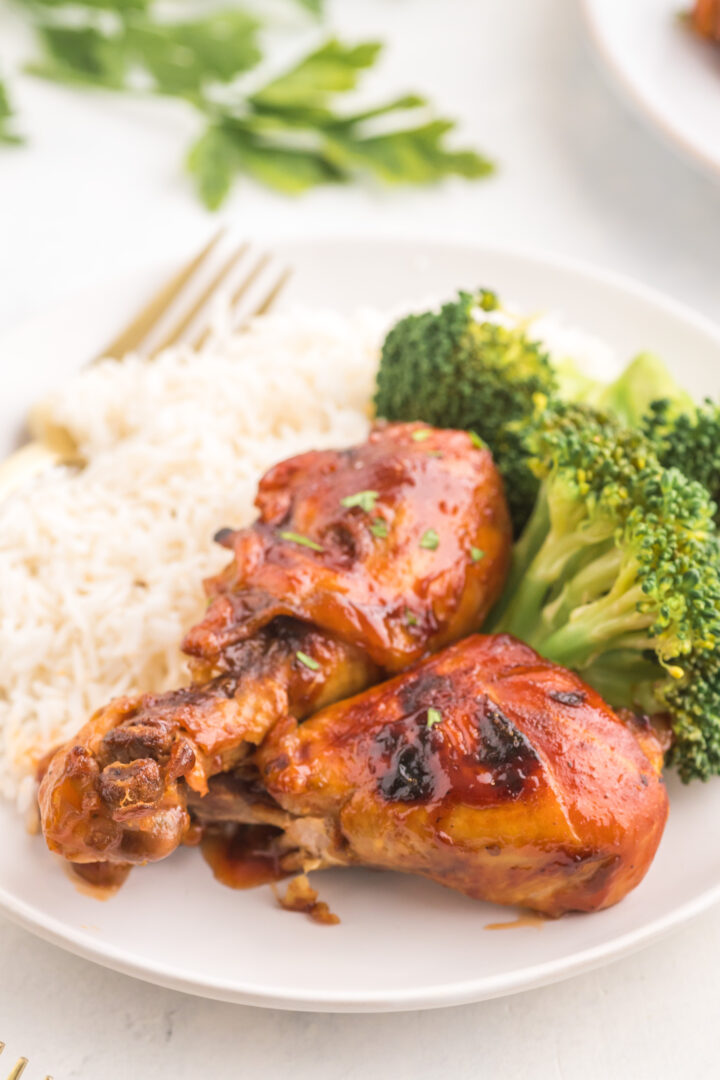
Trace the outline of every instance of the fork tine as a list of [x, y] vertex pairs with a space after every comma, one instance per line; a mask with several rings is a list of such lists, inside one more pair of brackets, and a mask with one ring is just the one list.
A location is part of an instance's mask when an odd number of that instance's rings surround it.
[[137, 349], [148, 336], [150, 332], [178, 295], [213, 251], [225, 233], [226, 229], [220, 229], [210, 240], [200, 252], [196, 255], [159, 289], [125, 329], [99, 353], [96, 359], [111, 358], [119, 360], [129, 352]]
[[289, 267], [285, 267], [274, 284], [261, 303], [255, 309], [253, 313], [254, 317], [260, 316], [266, 314], [272, 306], [292, 275], [292, 269]]
[[[250, 271], [239, 284], [229, 299], [229, 309], [232, 314], [250, 288], [270, 262], [270, 255], [262, 254]], [[193, 348], [197, 350], [202, 348], [211, 334], [211, 326], [207, 323], [191, 342]]]
[[[218, 232], [199, 253], [162, 288], [132, 322], [96, 359], [109, 358], [121, 360], [129, 350], [142, 351], [144, 358], [153, 358], [158, 352], [182, 339], [197, 350], [206, 342], [212, 331], [209, 313], [214, 295], [223, 282], [233, 283], [240, 276], [232, 273], [251, 249], [248, 244], [240, 245], [208, 284], [204, 285], [199, 296], [193, 296], [212, 268], [211, 257], [225, 232], [224, 228]], [[268, 254], [261, 254], [240, 280], [230, 298], [231, 325], [237, 330], [252, 318], [267, 313], [291, 276], [290, 268], [275, 267], [272, 274], [264, 272], [272, 260]], [[56, 463], [83, 465], [72, 445], [61, 444], [44, 434], [41, 438], [25, 445], [0, 462], [0, 503], [28, 479]], [[0, 1041], [0, 1055], [5, 1047]]]
[[289, 268], [282, 268], [275, 278], [265, 282], [260, 290], [254, 290], [253, 296], [245, 297], [240, 290], [236, 293], [231, 311], [232, 317], [232, 327], [235, 332], [242, 329], [253, 319], [269, 311], [292, 273]]
[[[6, 1080], [18, 1080], [28, 1064], [28, 1059], [24, 1058], [20, 1058], [16, 1062]], [[2, 1055], [6, 1045], [4, 1042], [0, 1041], [0, 1055]], [[53, 1080], [52, 1076], [46, 1075], [43, 1080]]]
[[249, 245], [245, 243], [236, 248], [233, 253], [223, 264], [220, 269], [212, 278], [202, 290], [199, 295], [188, 308], [184, 310], [172, 327], [158, 343], [153, 343], [150, 353], [151, 356], [156, 356], [165, 349], [179, 342], [187, 331], [204, 310], [219, 287], [249, 250]]

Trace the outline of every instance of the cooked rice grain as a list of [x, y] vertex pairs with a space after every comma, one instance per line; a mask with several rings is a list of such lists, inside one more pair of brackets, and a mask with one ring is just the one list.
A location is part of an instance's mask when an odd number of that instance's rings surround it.
[[187, 677], [179, 644], [184, 632], [205, 610], [201, 580], [227, 563], [227, 554], [210, 540], [220, 526], [250, 524], [258, 479], [273, 463], [306, 449], [350, 445], [365, 438], [382, 318], [367, 312], [347, 320], [330, 313], [301, 311], [260, 319], [249, 333], [227, 337], [201, 357], [174, 348], [151, 364], [129, 356], [123, 363], [105, 362], [85, 370], [34, 410], [33, 426], [58, 425], [69, 431], [89, 465], [79, 473], [60, 468], [27, 486], [0, 505], [0, 793], [11, 798], [32, 788], [23, 782], [46, 749], [68, 737], [108, 698], [140, 689], [161, 690], [181, 683]]

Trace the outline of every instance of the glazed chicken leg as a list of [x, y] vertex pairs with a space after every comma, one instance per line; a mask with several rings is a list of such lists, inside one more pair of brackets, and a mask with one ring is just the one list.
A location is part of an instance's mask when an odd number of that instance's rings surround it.
[[276, 806], [247, 797], [239, 817], [274, 824], [285, 830], [277, 842], [286, 869], [311, 869], [322, 865], [359, 864], [420, 874], [478, 899], [525, 906], [555, 917], [570, 910], [591, 911], [616, 903], [643, 878], [655, 853], [667, 818], [668, 800], [661, 776], [662, 748], [648, 723], [629, 716], [622, 720], [578, 676], [538, 656], [531, 648], [508, 636], [475, 636], [463, 641], [388, 682], [321, 711], [300, 726], [292, 717], [275, 726], [256, 755], [260, 782]]
[[189, 835], [188, 790], [202, 798], [209, 777], [236, 766], [282, 716], [301, 719], [324, 705], [352, 694], [478, 628], [502, 589], [510, 556], [510, 526], [501, 483], [490, 455], [464, 432], [435, 430], [420, 424], [377, 425], [366, 443], [348, 450], [308, 453], [277, 465], [261, 481], [256, 502], [261, 516], [250, 529], [221, 531], [216, 538], [234, 553], [226, 571], [206, 583], [210, 603], [205, 619], [186, 636], [183, 649], [192, 657], [193, 685], [173, 692], [116, 700], [100, 711], [52, 760], [39, 790], [42, 825], [49, 848], [78, 863], [137, 864], [166, 856]]
[[720, 42], [720, 0], [697, 0], [690, 16], [693, 28], [701, 35], [712, 40]]

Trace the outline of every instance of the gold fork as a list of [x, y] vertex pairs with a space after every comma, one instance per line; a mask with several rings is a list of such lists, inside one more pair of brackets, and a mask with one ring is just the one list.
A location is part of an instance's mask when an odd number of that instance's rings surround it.
[[[22, 1074], [28, 1064], [28, 1059], [24, 1057], [20, 1057], [15, 1063], [7, 1077], [7, 1080], [17, 1080]], [[2, 1054], [5, 1048], [5, 1043], [0, 1042], [0, 1055]], [[46, 1075], [44, 1080], [52, 1080], [52, 1077]]]
[[[235, 245], [223, 259], [219, 246], [226, 230], [220, 230], [207, 245], [165, 283], [131, 321], [90, 363], [105, 359], [121, 360], [130, 352], [151, 359], [170, 346], [183, 343], [196, 350], [203, 348], [211, 337], [213, 300], [223, 287], [229, 292], [229, 317], [234, 328], [240, 329], [254, 317], [265, 313], [271, 308], [290, 276], [289, 268], [276, 265], [267, 253], [253, 253], [248, 243]], [[79, 464], [76, 448], [64, 430], [43, 430], [43, 437], [26, 444], [0, 463], [0, 501], [33, 476], [56, 464], [65, 463]]]

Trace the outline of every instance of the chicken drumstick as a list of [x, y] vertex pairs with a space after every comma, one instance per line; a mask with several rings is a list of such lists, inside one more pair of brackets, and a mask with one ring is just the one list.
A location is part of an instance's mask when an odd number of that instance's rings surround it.
[[649, 723], [630, 715], [621, 719], [576, 675], [548, 661], [512, 637], [474, 635], [390, 681], [327, 708], [299, 726], [293, 718], [277, 723], [255, 756], [261, 785], [274, 801], [275, 810], [263, 799], [246, 798], [239, 819], [268, 822], [285, 830], [276, 842], [284, 869], [313, 869], [323, 865], [359, 864], [420, 874], [476, 898], [528, 907], [555, 917], [570, 910], [591, 911], [614, 904], [642, 880], [658, 847], [669, 806], [661, 774], [663, 750]]
[[697, 0], [690, 16], [693, 28], [704, 37], [720, 42], [720, 0]]
[[187, 793], [204, 796], [209, 776], [233, 768], [285, 714], [301, 719], [329, 702], [348, 696], [478, 628], [503, 587], [510, 555], [510, 525], [502, 485], [488, 450], [465, 432], [432, 429], [422, 424], [377, 424], [366, 443], [348, 450], [311, 452], [279, 464], [262, 479], [256, 502], [261, 516], [253, 526], [239, 532], [223, 528], [216, 538], [234, 553], [227, 570], [205, 584], [211, 602], [204, 620], [187, 634], [183, 648], [192, 656], [193, 685], [177, 691], [118, 699], [99, 711], [53, 758], [40, 787], [41, 820], [48, 847], [76, 863], [134, 864], [164, 858], [188, 835]]

